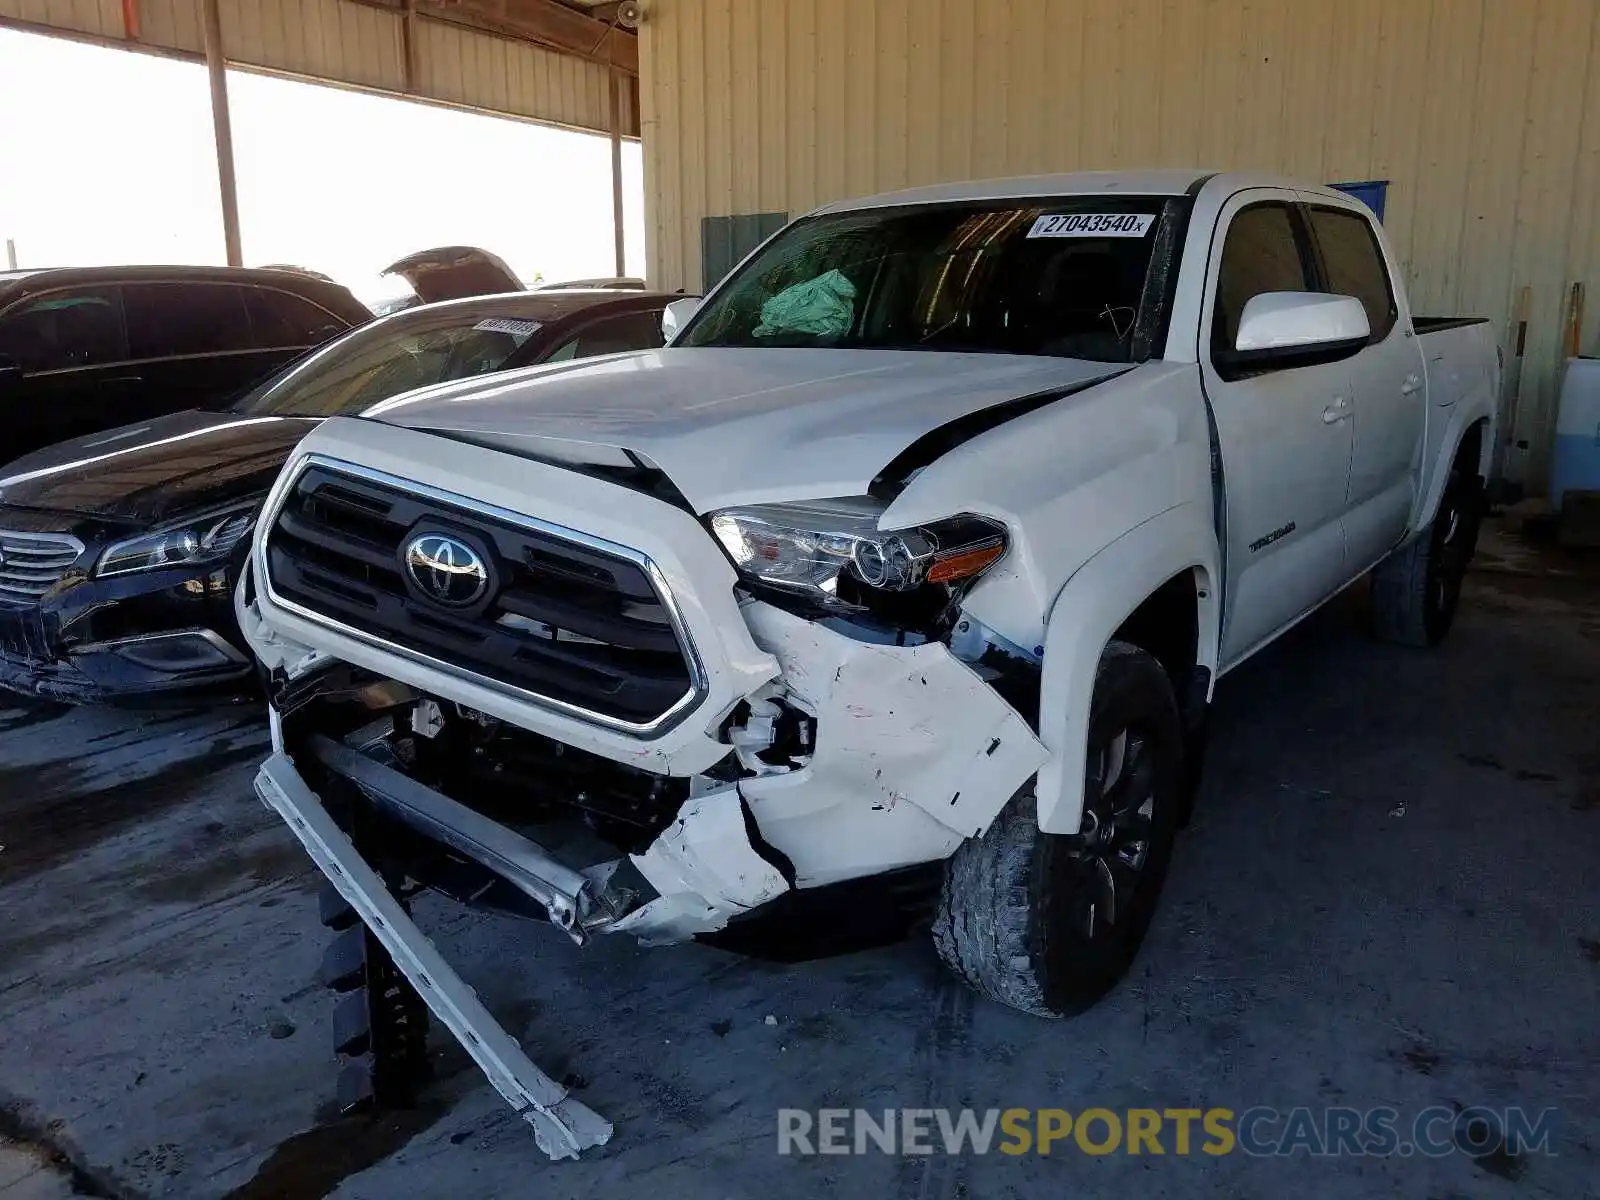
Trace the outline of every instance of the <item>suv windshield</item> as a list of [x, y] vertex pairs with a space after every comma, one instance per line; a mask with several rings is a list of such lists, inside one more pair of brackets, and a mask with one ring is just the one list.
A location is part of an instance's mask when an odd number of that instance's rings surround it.
[[1178, 218], [1187, 202], [1181, 198], [1118, 196], [890, 207], [812, 217], [781, 232], [709, 299], [675, 345], [738, 347], [772, 346], [957, 351], [1059, 356], [1125, 363], [1147, 357], [1164, 321], [1165, 280]]
[[538, 320], [492, 316], [476, 311], [472, 314], [436, 314], [431, 322], [419, 324], [415, 318], [401, 317], [363, 328], [316, 351], [257, 386], [232, 406], [234, 411], [246, 415], [325, 417], [358, 412], [381, 400], [418, 387], [523, 365], [523, 349], [540, 327]]

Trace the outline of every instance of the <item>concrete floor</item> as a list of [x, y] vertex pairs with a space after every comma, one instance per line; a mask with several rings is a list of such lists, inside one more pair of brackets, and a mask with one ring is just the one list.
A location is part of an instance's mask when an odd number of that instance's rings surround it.
[[[1600, 1196], [1600, 721], [1600, 572], [1490, 531], [1453, 637], [1433, 654], [1378, 646], [1359, 633], [1359, 599], [1338, 603], [1220, 685], [1207, 785], [1133, 976], [1107, 1002], [1075, 1022], [1042, 1023], [976, 1000], [945, 979], [922, 941], [814, 964], [776, 967], [697, 947], [645, 951], [618, 940], [578, 952], [547, 930], [422, 903], [419, 920], [547, 1071], [581, 1075], [583, 1099], [617, 1123], [613, 1143], [580, 1163], [552, 1165], [458, 1050], [442, 1045], [442, 1078], [420, 1110], [367, 1122], [325, 1119], [332, 1082], [328, 997], [310, 983], [321, 951], [312, 877], [296, 845], [248, 793], [263, 741], [255, 713], [157, 717], [13, 707], [0, 718], [0, 1136], [61, 1152], [76, 1168], [79, 1191], [111, 1197], [757, 1196], [771, 1200], [820, 1194], [935, 1198], [1134, 1193], [1149, 1197]], [[775, 1152], [778, 1107], [1251, 1107], [1391, 1104], [1409, 1115], [1431, 1104], [1561, 1109], [1555, 1156], [1520, 1159], [1089, 1157], [1070, 1149], [1047, 1158], [780, 1158]]]

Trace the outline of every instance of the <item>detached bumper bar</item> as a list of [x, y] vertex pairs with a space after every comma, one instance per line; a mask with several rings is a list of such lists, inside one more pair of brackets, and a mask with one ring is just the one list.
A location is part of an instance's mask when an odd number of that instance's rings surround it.
[[[576, 1099], [529, 1060], [515, 1040], [493, 1018], [472, 990], [448, 965], [340, 829], [285, 754], [275, 753], [264, 763], [255, 780], [256, 794], [284, 819], [314, 861], [376, 937], [437, 1018], [451, 1031], [496, 1089], [533, 1128], [538, 1145], [551, 1159], [575, 1158], [585, 1149], [607, 1143], [613, 1131], [610, 1123]], [[324, 755], [328, 746], [343, 749], [330, 742], [317, 748]]]
[[581, 944], [591, 929], [602, 927], [617, 919], [633, 899], [632, 893], [611, 890], [606, 886], [620, 860], [585, 871], [575, 870], [551, 856], [543, 847], [485, 816], [352, 749], [324, 736], [310, 738], [310, 751], [334, 772], [356, 783], [381, 808], [404, 823], [491, 869], [545, 909], [551, 922]]

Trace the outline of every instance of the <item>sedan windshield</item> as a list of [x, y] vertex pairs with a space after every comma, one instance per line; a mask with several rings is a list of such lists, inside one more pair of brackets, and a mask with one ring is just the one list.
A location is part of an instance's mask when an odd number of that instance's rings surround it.
[[436, 313], [426, 322], [409, 313], [377, 322], [326, 345], [262, 383], [232, 406], [235, 412], [255, 416], [327, 417], [358, 412], [381, 400], [418, 387], [519, 366], [533, 354], [530, 342], [541, 326], [537, 320], [508, 317], [488, 317], [477, 308], [471, 313]]
[[676, 346], [768, 346], [960, 351], [1059, 356], [1126, 363], [1148, 356], [1152, 332], [1160, 322], [1167, 256], [1182, 198], [1120, 196], [887, 207], [814, 217], [797, 222], [781, 232], [709, 299]]

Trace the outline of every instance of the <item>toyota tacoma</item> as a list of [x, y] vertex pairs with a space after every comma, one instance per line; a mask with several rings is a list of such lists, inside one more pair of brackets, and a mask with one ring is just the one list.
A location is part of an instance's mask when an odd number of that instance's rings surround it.
[[546, 920], [577, 944], [611, 933], [662, 943], [701, 938], [747, 948], [841, 923], [816, 916], [848, 900], [851, 925], [930, 911], [934, 946], [955, 974], [993, 1000], [1048, 1018], [1081, 1012], [1123, 976], [1146, 933], [1192, 793], [1216, 681], [1348, 585], [1369, 577], [1374, 631], [1392, 641], [1429, 646], [1449, 630], [1474, 543], [1502, 373], [1494, 332], [1481, 320], [1413, 316], [1383, 232], [1367, 208], [1337, 191], [1260, 177], [1167, 171], [1053, 176], [931, 187], [822, 207], [776, 233], [701, 302], [675, 302], [668, 347], [433, 387], [324, 423], [300, 443], [268, 498], [237, 599], [241, 624], [270, 681], [273, 751], [256, 782], [329, 878], [327, 979], [344, 993], [336, 1022], [347, 1101], [401, 1097], [424, 1076], [428, 1011], [445, 1023], [555, 1156], [605, 1141], [611, 1127], [530, 1063], [407, 915], [418, 888]]

